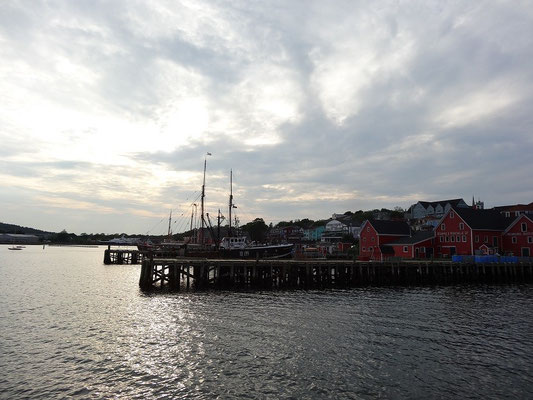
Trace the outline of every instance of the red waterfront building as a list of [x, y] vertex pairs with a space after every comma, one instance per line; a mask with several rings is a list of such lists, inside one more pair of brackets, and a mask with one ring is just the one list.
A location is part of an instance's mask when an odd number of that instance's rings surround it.
[[[394, 257], [407, 258], [405, 259], [424, 258], [432, 258], [434, 254], [434, 248], [435, 244], [434, 240], [435, 234], [433, 230], [427, 231], [419, 231], [409, 236], [400, 237], [385, 245], [384, 246], [392, 248]], [[389, 251], [388, 254], [392, 254]]]
[[383, 245], [396, 241], [400, 238], [410, 235], [410, 226], [405, 222], [400, 221], [378, 220], [366, 220], [361, 227], [359, 247], [360, 245], [359, 259], [364, 260], [377, 260], [381, 261], [384, 259], [394, 255], [392, 247]]
[[484, 210], [465, 208], [452, 208], [444, 215], [435, 228], [436, 244], [436, 253], [437, 257], [448, 257], [454, 255], [472, 255], [482, 252], [486, 252], [503, 254], [502, 234], [512, 221], [496, 210]]
[[503, 233], [503, 248], [505, 253], [517, 256], [530, 257], [533, 255], [533, 216], [531, 215], [521, 214], [512, 222], [508, 226]]

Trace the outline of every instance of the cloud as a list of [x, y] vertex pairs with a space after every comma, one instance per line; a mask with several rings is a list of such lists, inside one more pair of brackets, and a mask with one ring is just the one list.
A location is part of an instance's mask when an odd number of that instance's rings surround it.
[[38, 220], [42, 229], [145, 232], [172, 208], [185, 221], [200, 190], [204, 157], [208, 150], [207, 207], [211, 212], [226, 207], [230, 169], [234, 170], [235, 196], [242, 222], [260, 216], [269, 221], [299, 218], [324, 218], [334, 212], [378, 207], [408, 206], [419, 200], [480, 195], [487, 205], [531, 201], [532, 139], [533, 74], [528, 66], [533, 52], [533, 14], [527, 2], [428, 3], [415, 1], [405, 5], [392, 1], [373, 3], [341, 1], [326, 5], [318, 0], [303, 3], [190, 1], [42, 2], [6, 2], [0, 5], [0, 93], [2, 104], [0, 111], [0, 193], [7, 194], [4, 219], [27, 226]]

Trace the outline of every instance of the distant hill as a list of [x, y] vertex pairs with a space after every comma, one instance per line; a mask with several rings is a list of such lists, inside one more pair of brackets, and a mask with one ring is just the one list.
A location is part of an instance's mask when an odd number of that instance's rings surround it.
[[50, 232], [22, 226], [11, 224], [4, 223], [0, 222], [0, 233], [23, 234], [29, 234], [39, 236], [47, 236], [55, 234], [54, 232]]

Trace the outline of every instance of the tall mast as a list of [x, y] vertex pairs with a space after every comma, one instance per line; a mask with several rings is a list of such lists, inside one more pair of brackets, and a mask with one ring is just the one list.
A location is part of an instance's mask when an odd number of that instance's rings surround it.
[[232, 170], [230, 170], [230, 187], [229, 206], [229, 225], [228, 236], [232, 236], [231, 232], [232, 214], [233, 203], [232, 186]]
[[201, 244], [204, 244], [204, 228], [205, 224], [204, 211], [205, 186], [206, 166], [206, 162], [207, 156], [211, 156], [211, 153], [207, 152], [205, 157], [204, 158], [203, 182], [202, 186], [201, 201], [201, 223], [200, 240]]
[[168, 237], [170, 238], [172, 235], [171, 226], [172, 214], [172, 210], [170, 210], [169, 220], [168, 229]]

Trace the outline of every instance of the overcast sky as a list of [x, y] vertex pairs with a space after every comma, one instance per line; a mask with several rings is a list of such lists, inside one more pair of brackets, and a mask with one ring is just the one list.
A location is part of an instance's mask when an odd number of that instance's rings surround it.
[[405, 208], [419, 200], [429, 201], [463, 197], [470, 204], [473, 194], [488, 206], [533, 202], [533, 1], [311, 1], [307, 0], [253, 1], [118, 1], [5, 1], [0, 2], [0, 221], [54, 231], [164, 234], [169, 211], [173, 209], [175, 232], [186, 228], [201, 188], [203, 163], [207, 152], [206, 209], [214, 217], [219, 208], [227, 215], [230, 168], [234, 171], [234, 195], [241, 224], [261, 216], [267, 223], [300, 218], [322, 219], [341, 211], [401, 206]]

